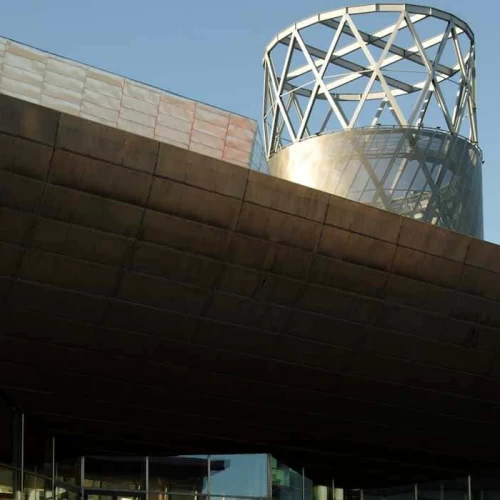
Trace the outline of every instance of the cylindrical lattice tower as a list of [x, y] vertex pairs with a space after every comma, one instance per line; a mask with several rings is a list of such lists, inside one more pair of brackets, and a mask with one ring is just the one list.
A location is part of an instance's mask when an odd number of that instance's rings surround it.
[[354, 200], [477, 237], [483, 236], [481, 164], [482, 153], [478, 145], [476, 110], [476, 80], [474, 35], [467, 24], [453, 15], [434, 8], [405, 4], [375, 4], [345, 8], [320, 14], [295, 24], [277, 35], [267, 47], [264, 58], [264, 95], [263, 126], [265, 148], [271, 174]]

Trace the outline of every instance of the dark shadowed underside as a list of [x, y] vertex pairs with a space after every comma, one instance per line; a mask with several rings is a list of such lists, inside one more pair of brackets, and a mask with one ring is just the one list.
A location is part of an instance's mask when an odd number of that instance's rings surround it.
[[385, 483], [451, 476], [500, 465], [500, 339], [500, 247], [147, 139], [0, 95], [0, 390], [23, 409], [40, 434], [54, 432], [64, 437], [66, 455], [103, 451], [155, 454], [185, 452], [269, 452], [292, 464], [304, 465], [312, 478], [338, 478], [339, 484], [374, 485], [382, 476]]

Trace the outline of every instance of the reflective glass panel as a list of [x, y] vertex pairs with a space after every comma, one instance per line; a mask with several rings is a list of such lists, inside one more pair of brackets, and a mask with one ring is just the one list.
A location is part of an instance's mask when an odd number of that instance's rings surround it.
[[78, 500], [79, 498], [79, 491], [77, 490], [72, 490], [62, 487], [56, 487], [55, 490], [55, 500]]
[[490, 474], [479, 477], [475, 476], [472, 476], [471, 484], [472, 496], [472, 500], [500, 500], [500, 471], [496, 474]]
[[468, 478], [466, 477], [444, 481], [440, 481], [425, 483], [418, 483], [418, 500], [468, 500]]
[[0, 393], [0, 463], [12, 464], [13, 454], [13, 437], [14, 433], [13, 424], [14, 413], [10, 405], [4, 400]]
[[49, 449], [51, 440], [42, 421], [30, 415], [24, 415], [24, 469], [36, 475], [48, 477], [52, 477], [52, 461]]
[[[61, 483], [65, 483], [75, 485], [80, 483], [80, 477], [81, 463], [79, 458], [66, 458], [62, 459], [57, 459], [56, 466], [55, 475], [56, 481]], [[57, 452], [55, 457], [57, 458]]]
[[286, 465], [273, 458], [271, 460], [272, 486], [272, 493], [273, 499], [284, 500], [302, 500], [302, 491], [303, 487], [302, 478], [302, 474], [292, 469]]
[[409, 486], [386, 488], [381, 488], [377, 489], [363, 490], [363, 500], [415, 500], [415, 488], [413, 484]]
[[399, 214], [477, 237], [483, 235], [481, 153], [476, 145], [457, 135], [445, 133], [436, 129], [415, 129], [384, 127], [378, 127], [325, 134], [299, 142], [269, 157], [269, 168], [272, 175]]
[[145, 488], [145, 457], [123, 457], [85, 456], [84, 477], [84, 486], [88, 488], [135, 490], [140, 490]]
[[[114, 496], [112, 495], [104, 494], [90, 493], [86, 493], [84, 496], [85, 500], [115, 500]], [[128, 500], [128, 497], [120, 497], [120, 500], [123, 498], [127, 498], [127, 500]], [[139, 500], [143, 500], [141, 499], [136, 499]]]
[[304, 500], [313, 500], [313, 481], [306, 477], [304, 477]]
[[12, 470], [7, 468], [0, 465], [0, 499], [9, 499], [13, 497], [13, 475]]
[[39, 500], [44, 500], [52, 497], [52, 485], [50, 480], [31, 474], [24, 474], [24, 486], [23, 499], [30, 500], [34, 499]]
[[268, 497], [268, 456], [265, 454], [241, 454], [239, 455], [210, 455], [210, 491], [211, 495], [220, 495], [226, 497], [244, 496], [255, 497]]
[[169, 494], [169, 499], [172, 500], [176, 493], [185, 495], [179, 498], [186, 500], [190, 498], [199, 498], [199, 493], [205, 493], [207, 488], [208, 468], [208, 455], [197, 455], [195, 456], [150, 457], [149, 462], [149, 489], [155, 491]]
[[335, 493], [335, 500], [362, 500], [363, 496], [362, 495], [362, 490], [358, 489], [346, 489], [336, 488]]

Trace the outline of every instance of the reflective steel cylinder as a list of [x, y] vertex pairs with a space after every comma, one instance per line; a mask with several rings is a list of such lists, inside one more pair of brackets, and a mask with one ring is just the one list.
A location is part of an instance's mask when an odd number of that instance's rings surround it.
[[451, 14], [437, 9], [408, 4], [373, 4], [339, 9], [310, 17], [280, 32], [267, 47], [263, 61], [264, 75], [263, 135], [270, 173], [282, 178], [416, 219], [477, 237], [483, 237], [482, 190], [482, 153], [478, 145], [476, 106], [476, 76], [474, 35], [468, 24]]

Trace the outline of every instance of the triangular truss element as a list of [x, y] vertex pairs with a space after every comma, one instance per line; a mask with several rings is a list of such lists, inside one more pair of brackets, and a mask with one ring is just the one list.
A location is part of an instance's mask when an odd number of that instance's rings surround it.
[[[436, 9], [407, 4], [374, 4], [365, 6], [349, 7], [315, 16], [294, 25], [279, 34], [268, 46], [264, 58], [264, 140], [267, 157], [271, 156], [282, 148], [311, 136], [333, 131], [387, 125], [379, 120], [389, 111], [394, 125], [401, 127], [433, 127], [442, 122], [449, 133], [460, 135], [466, 130], [470, 142], [477, 143], [475, 44], [473, 34], [468, 25], [451, 14]], [[371, 33], [360, 29], [356, 22], [357, 17], [367, 19], [367, 15], [391, 17], [392, 23]], [[319, 26], [330, 35], [323, 38], [324, 46], [320, 47], [305, 42], [311, 38], [307, 31]], [[418, 95], [411, 109], [405, 109], [405, 96]], [[445, 63], [444, 51], [456, 55], [456, 64]], [[429, 37], [431, 20], [435, 28], [436, 22], [442, 31]], [[311, 120], [320, 103], [324, 118]], [[369, 107], [377, 112], [366, 113], [367, 105], [371, 101], [379, 102]], [[278, 56], [279, 48], [286, 49], [286, 55]], [[347, 110], [349, 102], [356, 103], [352, 111]], [[301, 61], [299, 66], [290, 64], [292, 60]], [[412, 42], [401, 43], [403, 38]]]

